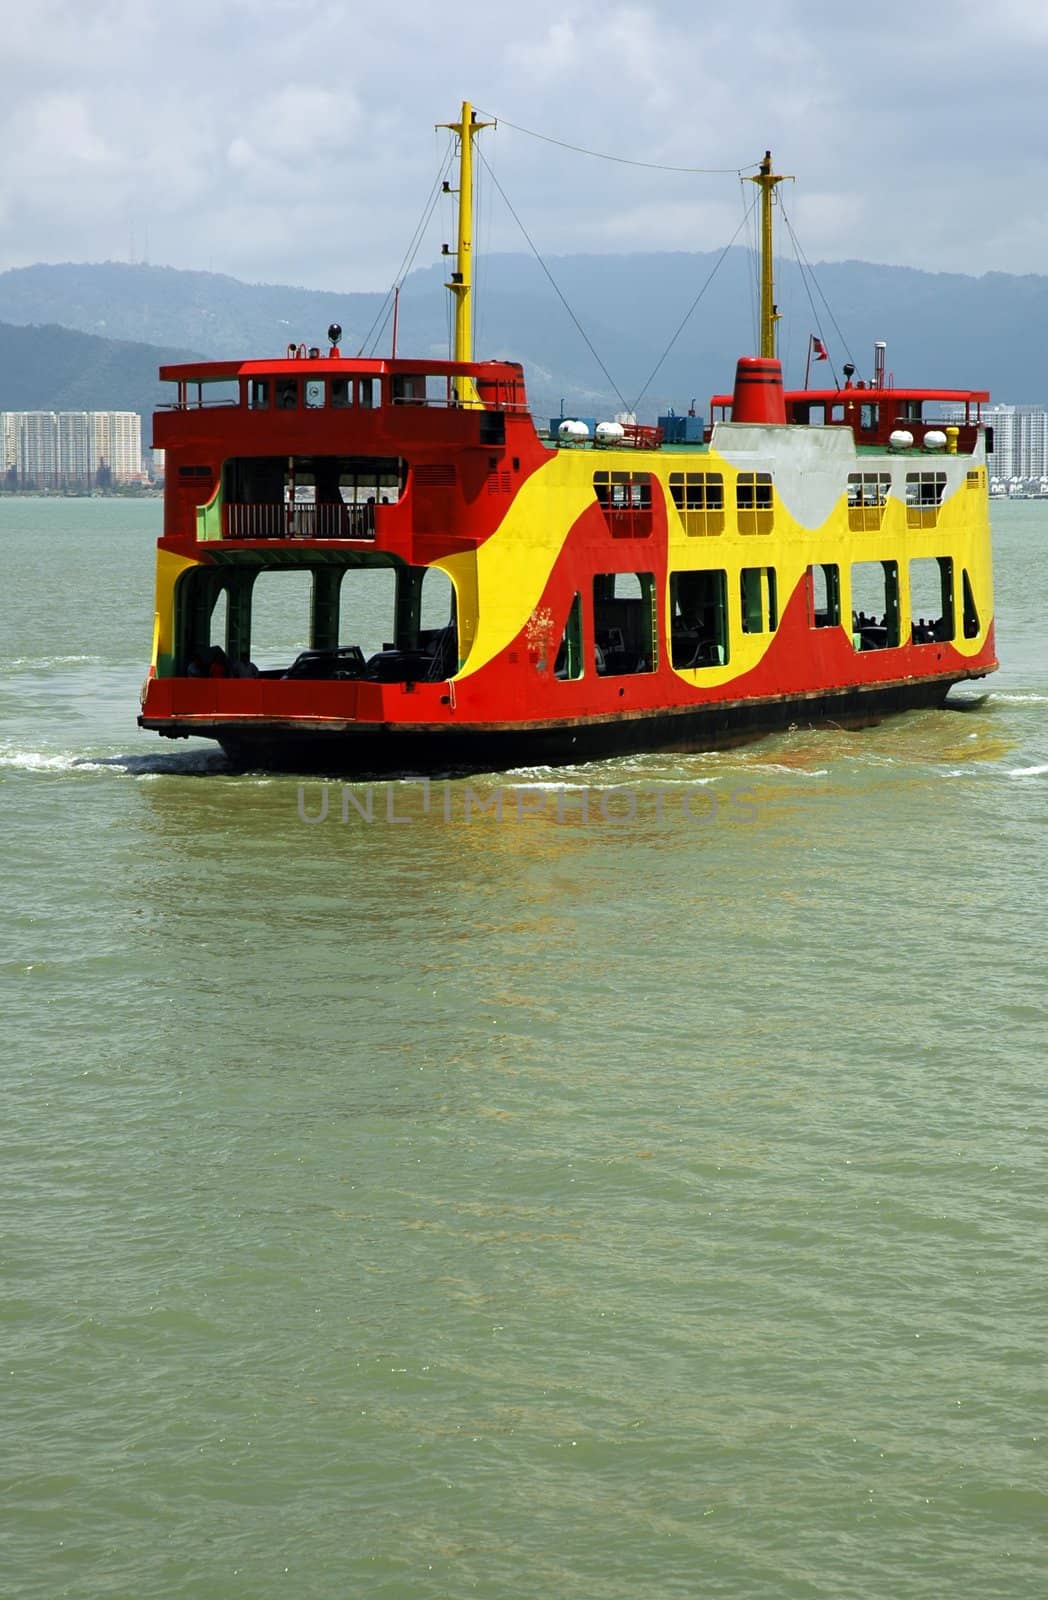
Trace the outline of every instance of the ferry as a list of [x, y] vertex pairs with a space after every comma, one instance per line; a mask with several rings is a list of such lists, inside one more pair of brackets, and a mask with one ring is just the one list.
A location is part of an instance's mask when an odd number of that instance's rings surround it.
[[[564, 418], [540, 427], [529, 410], [521, 364], [472, 358], [473, 143], [482, 126], [468, 102], [456, 123], [459, 219], [448, 286], [454, 306], [454, 360], [346, 357], [333, 324], [325, 347], [295, 343], [277, 358], [162, 366], [174, 396], [154, 417], [154, 445], [165, 452], [164, 526], [158, 542], [153, 646], [139, 725], [166, 738], [209, 737], [240, 767], [337, 775], [493, 770], [574, 763], [628, 752], [701, 750], [820, 720], [858, 726], [907, 709], [941, 706], [952, 686], [996, 669], [984, 391], [895, 387], [879, 344], [868, 381], [845, 365], [842, 385], [786, 390], [777, 358], [771, 208], [779, 176], [768, 153], [756, 172], [762, 248], [760, 354], [740, 357], [731, 391], [712, 396], [709, 417], [665, 416], [658, 425]], [[294, 593], [301, 605], [301, 649], [260, 666], [275, 602]]]

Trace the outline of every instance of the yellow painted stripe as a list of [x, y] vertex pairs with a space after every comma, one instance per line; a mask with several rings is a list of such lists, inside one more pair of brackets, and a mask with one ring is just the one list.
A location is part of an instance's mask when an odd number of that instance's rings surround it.
[[171, 659], [174, 654], [174, 591], [176, 582], [183, 572], [202, 563], [165, 550], [159, 550], [157, 559], [153, 651], [152, 663], [154, 671], [159, 671], [162, 656]]

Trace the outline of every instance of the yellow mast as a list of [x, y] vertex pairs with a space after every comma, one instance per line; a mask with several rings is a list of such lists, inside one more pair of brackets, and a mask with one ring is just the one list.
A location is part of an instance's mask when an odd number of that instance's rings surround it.
[[772, 198], [775, 187], [784, 180], [785, 176], [772, 173], [771, 151], [767, 151], [757, 174], [749, 179], [757, 185], [761, 192], [761, 287], [760, 334], [760, 355], [764, 358], [774, 358], [776, 354], [776, 325], [780, 317], [774, 299], [772, 212]]
[[457, 232], [456, 267], [446, 285], [455, 300], [455, 332], [453, 360], [468, 362], [473, 359], [471, 290], [472, 286], [473, 179], [473, 138], [478, 131], [494, 124], [478, 122], [470, 102], [463, 102], [460, 123], [439, 124], [459, 135], [458, 227]]

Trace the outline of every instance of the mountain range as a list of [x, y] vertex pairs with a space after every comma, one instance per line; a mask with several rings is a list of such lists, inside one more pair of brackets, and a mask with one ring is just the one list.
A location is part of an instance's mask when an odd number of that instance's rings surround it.
[[[606, 415], [636, 406], [642, 418], [667, 409], [705, 411], [710, 393], [730, 388], [737, 356], [755, 350], [753, 263], [745, 249], [723, 253], [568, 256], [544, 264], [526, 255], [506, 254], [480, 259], [475, 290], [477, 356], [523, 360], [536, 415], [557, 414], [562, 399], [567, 410]], [[132, 409], [148, 414], [164, 396], [155, 373], [160, 362], [280, 355], [290, 342], [324, 346], [329, 323], [341, 323], [343, 352], [389, 353], [391, 328], [387, 296], [246, 283], [219, 274], [113, 262], [32, 266], [0, 272], [0, 409]], [[887, 367], [899, 383], [990, 389], [994, 400], [1048, 404], [1048, 276], [993, 273], [978, 277], [851, 262], [820, 264], [804, 275], [789, 261], [779, 267], [780, 344], [788, 385], [802, 383], [809, 334], [817, 331], [830, 351], [832, 372], [849, 358], [868, 377], [876, 339], [888, 342]], [[409, 274], [400, 294], [399, 353], [443, 358], [448, 352], [448, 313], [442, 266]]]

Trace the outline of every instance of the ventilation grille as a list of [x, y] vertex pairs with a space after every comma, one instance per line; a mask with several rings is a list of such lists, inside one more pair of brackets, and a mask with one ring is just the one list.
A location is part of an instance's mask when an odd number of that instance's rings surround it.
[[416, 467], [414, 473], [417, 486], [421, 488], [454, 488], [456, 481], [456, 470], [453, 464], [424, 464]]

